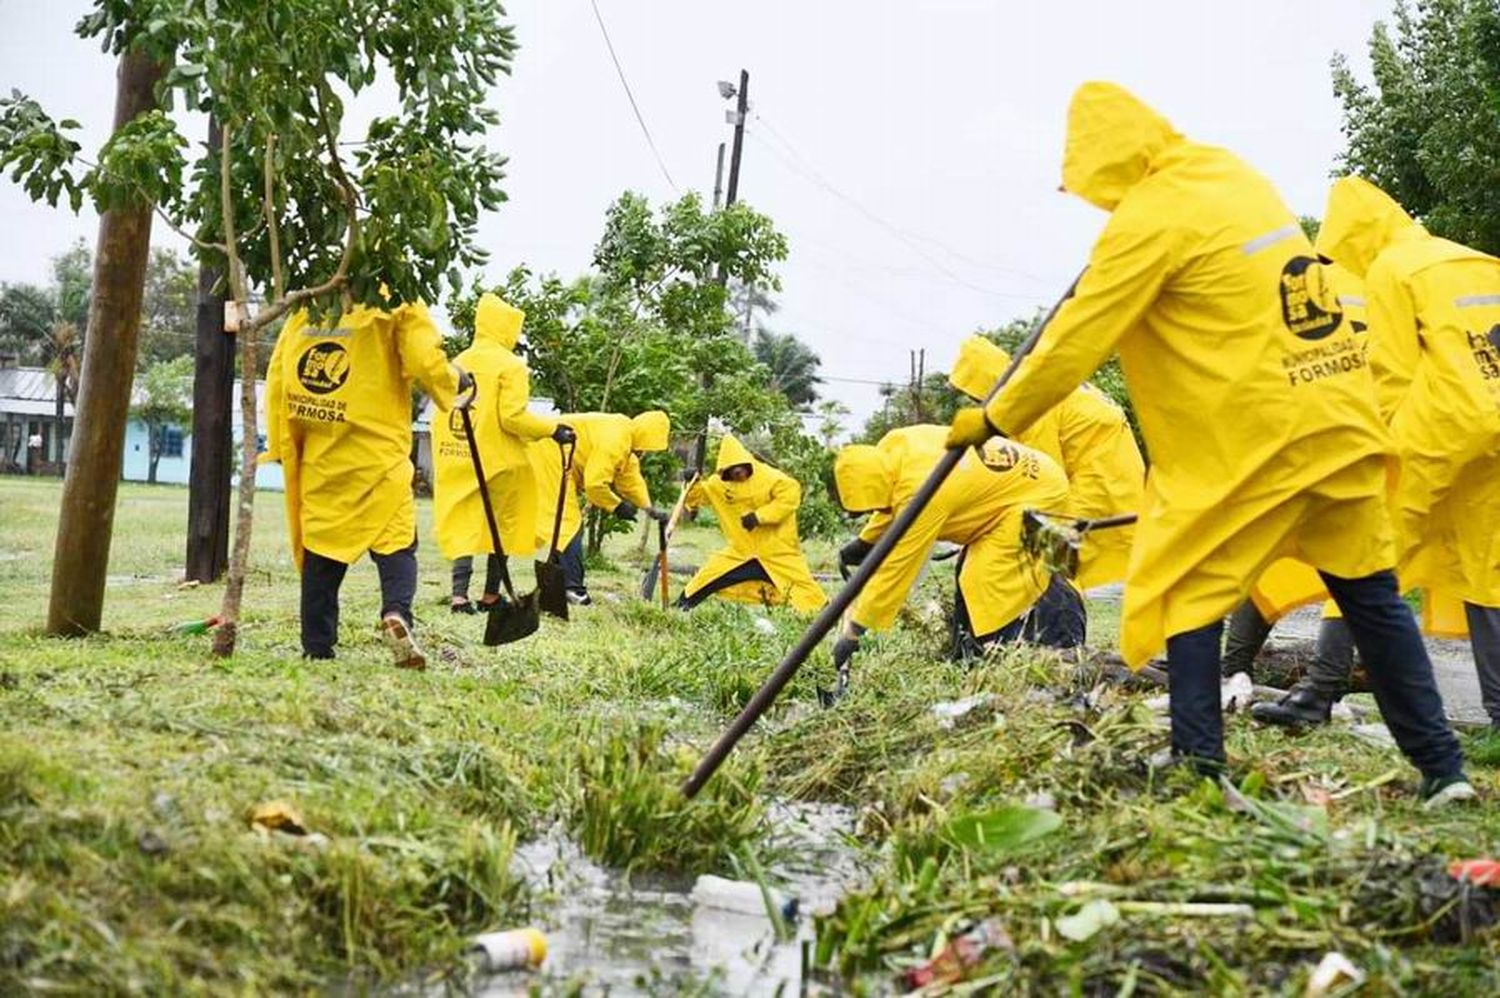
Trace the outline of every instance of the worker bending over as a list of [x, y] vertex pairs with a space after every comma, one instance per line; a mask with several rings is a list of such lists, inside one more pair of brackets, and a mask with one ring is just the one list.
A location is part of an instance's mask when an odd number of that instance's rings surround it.
[[727, 543], [690, 580], [676, 605], [689, 611], [714, 594], [732, 600], [767, 605], [789, 605], [800, 613], [815, 613], [827, 603], [827, 596], [812, 577], [800, 545], [796, 515], [802, 499], [802, 485], [786, 474], [755, 458], [736, 437], [727, 434], [720, 442], [714, 475], [691, 486], [683, 503], [689, 510], [711, 505]]
[[[993, 441], [968, 453], [883, 561], [852, 606], [833, 653], [842, 682], [864, 632], [890, 628], [938, 540], [963, 545], [957, 580], [955, 630], [968, 634], [981, 649], [1002, 639], [1002, 631], [1017, 621], [1047, 589], [1049, 577], [1025, 558], [1020, 545], [1023, 510], [1053, 508], [1065, 499], [1068, 484], [1059, 467], [1044, 454], [1008, 441]], [[943, 457], [942, 427], [916, 426], [891, 431], [876, 445], [848, 445], [840, 451], [834, 465], [839, 502], [849, 512], [874, 514], [861, 539], [873, 543], [882, 535]]]
[[1430, 807], [1473, 796], [1415, 621], [1396, 589], [1394, 536], [1385, 497], [1387, 438], [1370, 385], [1362, 335], [1349, 328], [1311, 245], [1271, 184], [1232, 153], [1186, 140], [1166, 120], [1116, 84], [1087, 83], [1070, 102], [1063, 187], [1111, 213], [1087, 269], [1012, 379], [985, 408], [959, 411], [947, 443], [965, 448], [1028, 429], [1118, 351], [1152, 462], [1127, 576], [1122, 619], [1122, 654], [1136, 668], [1167, 646], [1173, 753], [1212, 773], [1225, 763], [1219, 688], [1221, 624], [1265, 568], [1281, 556], [1296, 556], [1318, 569], [1352, 629], [1386, 722], [1401, 749], [1424, 775], [1420, 793]]
[[664, 521], [668, 514], [653, 507], [640, 464], [640, 454], [666, 450], [670, 440], [670, 423], [666, 412], [651, 410], [632, 418], [620, 414], [596, 412], [560, 415], [559, 422], [570, 427], [576, 436], [568, 488], [560, 488], [566, 454], [561, 445], [548, 440], [533, 441], [527, 449], [536, 482], [538, 515], [535, 524], [535, 547], [549, 557], [558, 493], [564, 493], [559, 543], [568, 601], [583, 606], [592, 602], [586, 587], [581, 512], [576, 493], [581, 492], [588, 503], [623, 520], [634, 521], [642, 510], [651, 518]]
[[267, 389], [268, 449], [262, 460], [282, 463], [290, 546], [301, 575], [301, 644], [305, 658], [332, 659], [338, 639], [339, 591], [349, 564], [369, 551], [379, 574], [382, 604], [380, 628], [398, 667], [420, 669], [427, 663], [412, 634], [412, 607], [417, 580], [415, 503], [412, 488], [411, 391], [415, 382], [446, 412], [461, 389], [468, 390], [469, 376], [445, 358], [439, 333], [424, 305], [413, 303], [386, 310], [361, 306], [315, 326], [305, 310], [293, 314], [279, 335], [269, 363]]
[[[575, 438], [572, 430], [557, 420], [529, 411], [529, 374], [525, 362], [516, 354], [525, 314], [491, 292], [481, 296], [476, 309], [474, 342], [455, 359], [473, 378], [473, 388], [460, 403], [467, 406], [505, 556], [530, 558], [536, 549], [537, 487], [525, 445], [547, 439], [569, 444]], [[466, 594], [474, 553], [487, 554], [489, 568], [480, 605], [485, 610], [500, 603], [500, 577], [461, 413], [455, 409], [446, 419], [433, 419], [432, 438], [435, 469], [434, 511], [436, 539], [445, 557], [453, 561], [454, 610], [474, 610]]]

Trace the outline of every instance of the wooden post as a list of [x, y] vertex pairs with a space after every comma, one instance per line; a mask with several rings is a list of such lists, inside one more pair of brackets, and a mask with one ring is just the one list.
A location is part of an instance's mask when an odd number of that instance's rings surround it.
[[[94, 264], [93, 286], [70, 452], [61, 503], [53, 566], [47, 632], [53, 636], [79, 636], [98, 630], [101, 620], [113, 521], [133, 379], [152, 218], [151, 206], [145, 204], [108, 211], [101, 217]], [[114, 131], [156, 106], [154, 88], [164, 68], [143, 54], [128, 51], [119, 61]]]
[[[200, 263], [198, 283], [193, 414], [185, 570], [186, 579], [207, 583], [216, 581], [227, 571], [233, 449], [232, 416], [236, 341], [233, 334], [226, 333], [224, 320], [227, 284], [220, 270]], [[210, 118], [208, 143], [210, 149], [219, 149], [220, 135], [217, 121]]]

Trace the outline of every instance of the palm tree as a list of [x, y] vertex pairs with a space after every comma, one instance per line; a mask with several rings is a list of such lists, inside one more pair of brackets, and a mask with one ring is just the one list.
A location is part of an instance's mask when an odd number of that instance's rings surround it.
[[794, 407], [803, 408], [811, 405], [818, 397], [817, 388], [822, 382], [816, 373], [822, 362], [815, 352], [792, 333], [779, 334], [761, 327], [757, 331], [752, 346], [756, 359], [770, 370], [772, 387], [785, 396]]

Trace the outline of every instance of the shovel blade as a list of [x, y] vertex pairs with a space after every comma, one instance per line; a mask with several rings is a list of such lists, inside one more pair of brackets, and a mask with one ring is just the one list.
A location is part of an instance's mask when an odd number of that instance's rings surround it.
[[537, 585], [536, 595], [541, 610], [565, 621], [569, 619], [569, 606], [566, 594], [565, 576], [561, 564], [552, 560], [535, 562], [535, 570]]
[[519, 596], [515, 603], [502, 601], [489, 611], [483, 641], [484, 645], [493, 647], [519, 641], [536, 632], [540, 625], [540, 615], [537, 591]]
[[658, 598], [659, 584], [659, 562], [653, 559], [643, 578], [640, 590], [640, 598], [650, 603]]

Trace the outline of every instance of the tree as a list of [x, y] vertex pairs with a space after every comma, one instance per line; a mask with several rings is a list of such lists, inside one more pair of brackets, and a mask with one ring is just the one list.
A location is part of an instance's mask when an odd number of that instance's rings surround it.
[[[240, 321], [243, 449], [236, 535], [214, 652], [233, 653], [252, 528], [257, 431], [255, 385], [259, 337], [293, 309], [308, 308], [321, 317], [360, 304], [381, 307], [437, 298], [444, 281], [457, 292], [463, 269], [486, 260], [475, 242], [478, 215], [502, 203], [503, 158], [484, 148], [483, 135], [499, 121], [488, 105], [488, 90], [510, 66], [517, 45], [496, 0], [217, 0], [97, 0], [77, 28], [128, 62], [143, 59], [161, 71], [145, 87], [159, 105], [134, 107], [91, 165], [79, 159], [75, 121], [55, 121], [24, 94], [0, 101], [0, 161], [33, 197], [55, 203], [65, 195], [76, 210], [86, 195], [104, 210], [155, 211], [192, 240], [199, 261], [222, 268]], [[101, 513], [100, 522], [81, 524], [64, 510], [59, 537], [91, 525], [104, 540], [55, 562], [52, 631], [78, 634], [98, 627], [114, 497], [113, 483], [100, 482], [110, 465], [102, 458], [79, 475]], [[345, 97], [363, 94], [379, 77], [392, 82], [402, 113], [374, 119], [359, 142], [344, 142]], [[179, 100], [220, 123], [218, 147], [191, 148], [166, 112]], [[134, 368], [136, 308], [119, 353]], [[129, 281], [138, 304], [145, 272], [144, 252]], [[77, 607], [60, 607], [64, 593], [75, 593]], [[98, 279], [91, 326], [100, 316]], [[252, 289], [265, 303], [251, 314]]]
[[[787, 244], [768, 218], [742, 203], [706, 212], [698, 195], [688, 195], [655, 209], [644, 197], [627, 191], [609, 208], [590, 272], [568, 281], [519, 268], [492, 289], [479, 282], [448, 306], [457, 333], [448, 345], [453, 351], [467, 346], [479, 293], [493, 289], [523, 311], [534, 395], [550, 397], [562, 411], [611, 411], [633, 414], [656, 407], [668, 411], [678, 435], [706, 433], [711, 423], [744, 434], [764, 430], [791, 414], [785, 399], [770, 386], [770, 375], [738, 337], [726, 287], [715, 278], [722, 273], [728, 282], [776, 287], [773, 265], [786, 257]], [[644, 465], [654, 495], [667, 494], [676, 457], [648, 455]], [[595, 553], [614, 522], [590, 515], [588, 543]]]
[[973, 403], [948, 384], [947, 374], [942, 372], [925, 373], [919, 384], [885, 383], [878, 390], [884, 401], [882, 408], [868, 418], [861, 434], [861, 441], [873, 444], [892, 429], [919, 423], [948, 423], [959, 408]]
[[845, 429], [845, 421], [851, 413], [850, 409], [839, 401], [830, 399], [818, 403], [816, 410], [818, 418], [818, 437], [826, 448], [833, 448]]
[[783, 394], [794, 407], [807, 408], [818, 398], [817, 387], [822, 383], [816, 372], [822, 363], [818, 354], [792, 333], [779, 334], [762, 327], [756, 333], [751, 346], [756, 359], [770, 371], [772, 387]]
[[191, 388], [193, 372], [193, 356], [182, 355], [173, 359], [157, 363], [147, 368], [137, 380], [137, 398], [130, 410], [132, 416], [146, 425], [148, 436], [149, 469], [147, 482], [156, 484], [158, 466], [167, 432], [171, 427], [182, 428], [191, 419]]
[[1412, 4], [1397, 2], [1393, 27], [1378, 22], [1368, 42], [1374, 85], [1359, 82], [1342, 53], [1332, 60], [1333, 89], [1342, 106], [1347, 147], [1340, 158], [1340, 168], [1363, 175], [1383, 188], [1435, 233], [1492, 253], [1500, 252], [1500, 86], [1500, 5], [1493, 0], [1419, 0]]

